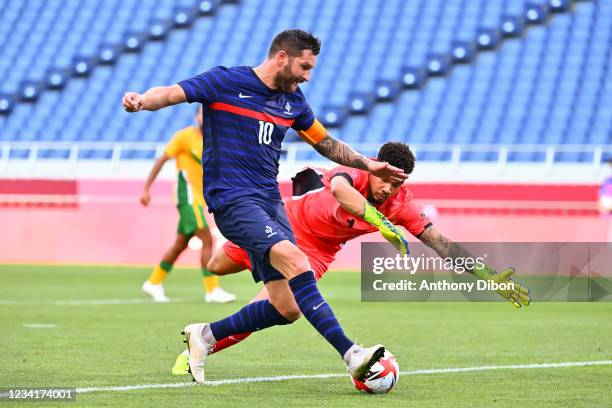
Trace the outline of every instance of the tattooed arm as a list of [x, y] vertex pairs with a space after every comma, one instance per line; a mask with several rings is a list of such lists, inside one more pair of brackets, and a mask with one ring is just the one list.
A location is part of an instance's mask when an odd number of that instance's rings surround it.
[[363, 170], [368, 170], [368, 163], [370, 159], [358, 153], [347, 144], [327, 134], [321, 141], [313, 146], [315, 150], [323, 156], [337, 163], [345, 166], [352, 167]]
[[[443, 235], [433, 226], [429, 226], [418, 238], [425, 244], [436, 251], [437, 254], [442, 258], [449, 258], [453, 259], [471, 257], [471, 255], [463, 248], [459, 245]], [[471, 269], [469, 272], [472, 273]]]
[[[529, 305], [531, 300], [528, 289], [512, 279], [515, 272], [515, 268], [507, 268], [499, 274], [487, 265], [483, 265], [482, 267], [466, 268], [466, 271], [481, 279], [501, 283], [512, 283], [512, 289], [503, 289], [495, 290], [498, 294], [509, 301], [514, 307], [518, 308]], [[436, 251], [439, 256], [443, 258], [450, 258], [454, 261], [458, 259], [472, 257], [466, 250], [456, 243], [444, 236], [431, 225], [418, 238], [428, 246]]]
[[390, 178], [394, 181], [403, 181], [408, 177], [402, 170], [386, 163], [374, 161], [358, 153], [347, 144], [327, 134], [322, 140], [313, 145], [314, 149], [323, 156], [339, 164], [346, 166], [368, 171], [374, 175], [383, 178]]
[[[425, 244], [436, 251], [437, 254], [442, 258], [450, 258], [454, 262], [459, 259], [470, 258], [474, 258], [470, 253], [458, 244], [440, 233], [434, 226], [429, 226], [418, 238]], [[480, 271], [470, 268], [466, 268], [466, 271], [484, 280], [488, 276], [484, 276]]]

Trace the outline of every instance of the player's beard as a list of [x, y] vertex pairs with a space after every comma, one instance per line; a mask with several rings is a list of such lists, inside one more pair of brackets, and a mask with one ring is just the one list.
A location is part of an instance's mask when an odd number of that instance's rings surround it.
[[367, 200], [371, 203], [375, 205], [380, 205], [384, 203], [390, 196], [391, 195], [385, 195], [384, 193], [380, 192], [374, 193], [370, 187], [368, 190], [368, 195]]
[[372, 204], [377, 205], [381, 204], [386, 200], [381, 200], [375, 195], [373, 193], [370, 189], [369, 191], [367, 200]]
[[294, 93], [297, 89], [298, 83], [303, 82], [297, 77], [291, 74], [290, 65], [291, 64], [287, 64], [282, 70], [278, 72], [274, 79], [275, 87], [283, 92], [290, 93]]

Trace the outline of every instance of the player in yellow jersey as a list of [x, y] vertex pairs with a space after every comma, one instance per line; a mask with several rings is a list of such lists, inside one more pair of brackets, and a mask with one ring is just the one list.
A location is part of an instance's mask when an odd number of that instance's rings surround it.
[[142, 290], [158, 302], [166, 302], [170, 299], [166, 297], [162, 283], [166, 278], [180, 254], [186, 249], [188, 242], [194, 235], [201, 239], [202, 243], [201, 260], [201, 267], [205, 292], [205, 301], [209, 303], [226, 303], [236, 300], [235, 295], [228, 293], [219, 286], [219, 278], [208, 271], [206, 266], [211, 256], [212, 248], [212, 238], [204, 214], [205, 202], [203, 196], [203, 172], [201, 159], [202, 155], [203, 137], [201, 132], [202, 124], [202, 113], [200, 108], [196, 116], [197, 126], [190, 126], [175, 133], [166, 147], [162, 156], [157, 159], [146, 181], [140, 201], [142, 205], [147, 206], [151, 199], [150, 188], [164, 165], [170, 159], [175, 159], [178, 175], [176, 190], [176, 200], [180, 218], [175, 242], [165, 253], [160, 264], [155, 267], [147, 281], [142, 285]]

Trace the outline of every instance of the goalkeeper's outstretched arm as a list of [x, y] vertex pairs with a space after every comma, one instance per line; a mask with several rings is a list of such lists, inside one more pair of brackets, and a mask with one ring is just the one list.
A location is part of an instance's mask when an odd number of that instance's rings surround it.
[[[508, 300], [514, 306], [518, 308], [529, 305], [531, 300], [529, 294], [529, 289], [512, 279], [512, 276], [515, 272], [514, 268], [508, 268], [498, 274], [495, 270], [486, 265], [480, 268], [467, 269], [467, 271], [480, 279], [485, 280], [499, 282], [511, 282], [515, 285], [513, 290], [497, 290], [498, 294]], [[455, 242], [444, 236], [434, 227], [430, 225], [418, 238], [425, 244], [436, 251], [440, 257], [454, 259], [472, 257], [469, 252]]]

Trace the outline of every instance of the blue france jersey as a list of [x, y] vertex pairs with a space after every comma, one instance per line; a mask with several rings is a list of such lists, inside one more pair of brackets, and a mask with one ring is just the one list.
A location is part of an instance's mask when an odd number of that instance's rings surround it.
[[228, 68], [219, 66], [189, 79], [179, 82], [186, 95], [188, 103], [198, 102], [203, 104], [203, 135], [204, 143], [202, 160], [204, 175], [204, 195], [210, 212], [241, 197], [255, 195], [268, 199], [281, 199], [277, 179], [281, 145], [287, 130], [291, 127], [297, 130], [306, 130], [313, 125], [315, 118], [300, 89], [293, 93], [286, 93], [268, 88], [257, 76], [252, 68], [245, 66]]

